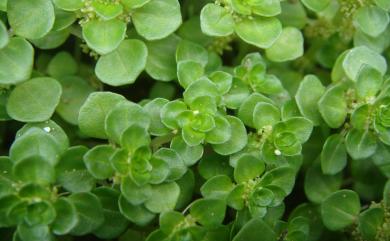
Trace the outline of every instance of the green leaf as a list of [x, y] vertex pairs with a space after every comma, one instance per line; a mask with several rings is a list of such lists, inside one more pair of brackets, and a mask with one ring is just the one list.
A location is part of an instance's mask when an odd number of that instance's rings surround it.
[[115, 150], [113, 146], [109, 145], [97, 145], [91, 149], [86, 153], [85, 154], [83, 158], [85, 164], [89, 172], [97, 179], [105, 179], [110, 178], [114, 175], [114, 171], [111, 166], [110, 161], [109, 161]]
[[224, 36], [231, 35], [234, 31], [234, 20], [232, 16], [226, 9], [221, 6], [214, 4], [210, 3], [205, 5], [202, 10], [200, 14], [201, 28], [203, 33], [207, 35], [214, 36]]
[[214, 71], [216, 72], [212, 72], [208, 77], [209, 79], [217, 85], [218, 90], [222, 96], [227, 93], [228, 93], [232, 86], [233, 76], [230, 74], [226, 72], [220, 71]]
[[377, 146], [377, 140], [374, 134], [369, 130], [363, 130], [351, 129], [348, 133], [345, 140], [347, 150], [350, 156], [354, 159], [362, 159], [367, 158], [374, 154], [376, 150]]
[[56, 171], [57, 183], [63, 187], [64, 189], [73, 193], [82, 192], [87, 192], [91, 190], [95, 185], [95, 180], [92, 176], [87, 170], [83, 161], [83, 157], [88, 150], [85, 146], [73, 146], [66, 151], [61, 157], [60, 161], [56, 166]]
[[170, 81], [176, 78], [176, 59], [175, 57], [177, 45], [179, 44], [180, 38], [173, 34], [165, 38], [160, 40], [153, 41], [149, 41], [146, 43], [148, 50], [148, 54], [146, 66], [146, 72], [154, 79], [164, 81]]
[[225, 175], [220, 175], [213, 177], [206, 181], [202, 186], [200, 190], [203, 197], [207, 199], [217, 199], [226, 200], [228, 196], [234, 187], [234, 185], [229, 177]]
[[108, 54], [118, 48], [125, 37], [127, 27], [125, 23], [121, 21], [116, 19], [106, 21], [92, 20], [87, 22], [82, 28], [82, 35], [86, 42], [89, 47], [98, 53], [102, 55]]
[[258, 1], [255, 1], [251, 6], [253, 13], [260, 16], [269, 17], [275, 16], [281, 13], [281, 4], [280, 0], [262, 0]]
[[358, 228], [364, 239], [373, 241], [374, 239], [375, 241], [378, 231], [378, 230], [383, 224], [385, 214], [383, 209], [379, 207], [372, 207], [362, 212], [359, 216], [358, 224]]
[[374, 0], [374, 1], [376, 4], [377, 5], [385, 10], [388, 10], [386, 11], [390, 10], [390, 1], [386, 0]]
[[242, 183], [250, 181], [256, 178], [261, 176], [265, 170], [265, 165], [263, 161], [256, 157], [252, 155], [246, 154], [245, 154], [239, 158], [237, 162], [236, 166], [234, 170], [234, 178], [237, 183]]
[[245, 184], [239, 184], [235, 186], [228, 195], [226, 200], [228, 205], [233, 208], [237, 210], [242, 210], [245, 206], [245, 201], [243, 197], [245, 195], [245, 191], [246, 189]]
[[267, 185], [267, 188], [271, 189], [271, 186], [275, 186], [281, 189], [285, 194], [286, 195], [290, 193], [291, 193], [293, 186], [294, 188], [295, 178], [296, 174], [294, 169], [290, 167], [286, 166], [282, 166], [271, 170], [271, 171], [265, 173], [260, 182], [262, 186]]
[[64, 76], [57, 79], [62, 87], [62, 93], [61, 97], [60, 102], [57, 106], [56, 111], [64, 120], [74, 125], [78, 125], [78, 120], [80, 109], [90, 94], [94, 91], [93, 87], [88, 84], [86, 80], [80, 78], [75, 76]]
[[170, 212], [165, 212], [160, 215], [159, 221], [160, 227], [163, 232], [167, 234], [171, 234], [171, 233], [175, 232], [175, 230], [181, 223], [185, 222], [185, 218], [183, 214], [175, 211], [168, 211]]
[[230, 123], [227, 118], [221, 115], [214, 117], [215, 124], [215, 128], [210, 131], [206, 133], [205, 139], [207, 143], [214, 144], [221, 144], [226, 142], [231, 139], [232, 135], [232, 127]]
[[253, 113], [253, 122], [256, 129], [260, 130], [265, 127], [268, 126], [272, 126], [278, 122], [281, 118], [280, 110], [275, 106], [271, 104], [263, 102], [264, 103], [257, 103], [255, 107]]
[[381, 89], [383, 81], [382, 75], [379, 71], [374, 68], [373, 68], [368, 65], [363, 65], [360, 70], [357, 76], [356, 83], [356, 91], [358, 96], [363, 99], [367, 98], [374, 97], [377, 93]]
[[99, 199], [101, 203], [103, 208], [104, 220], [103, 224], [100, 225], [99, 228], [93, 231], [93, 234], [100, 239], [112, 239], [117, 237], [121, 235], [128, 227], [129, 223], [125, 217], [120, 213], [118, 205], [120, 194], [119, 190], [113, 188], [107, 187], [100, 187], [93, 190], [93, 192]]
[[4, 48], [8, 44], [10, 39], [9, 36], [7, 27], [6, 27], [2, 21], [0, 21], [0, 49]]
[[354, 25], [363, 32], [369, 36], [376, 37], [380, 34], [385, 31], [390, 21], [388, 12], [379, 7], [371, 5], [373, 6], [364, 6], [358, 9], [355, 13], [353, 18], [354, 20]]
[[7, 112], [13, 119], [25, 122], [38, 122], [48, 120], [54, 112], [60, 100], [62, 89], [60, 84], [54, 79], [46, 77], [39, 78], [35, 78], [18, 85], [10, 94], [7, 105]]
[[49, 75], [55, 78], [57, 78], [68, 75], [75, 75], [78, 71], [78, 64], [75, 60], [70, 53], [62, 51], [58, 53], [52, 58], [47, 67], [47, 71]]
[[191, 84], [186, 89], [183, 94], [184, 100], [187, 104], [191, 105], [192, 102], [197, 98], [201, 96], [208, 96], [214, 98], [217, 103], [219, 102], [220, 96], [216, 85], [207, 78], [203, 77], [204, 78], [199, 79]]
[[70, 28], [65, 28], [65, 29], [57, 31], [52, 31], [43, 37], [38, 39], [34, 39], [30, 40], [36, 47], [47, 50], [48, 49], [53, 49], [58, 47], [65, 43], [65, 42], [68, 38], [70, 35]]
[[277, 123], [274, 127], [274, 128], [273, 132], [276, 133], [284, 131], [290, 132], [294, 134], [300, 142], [301, 143], [305, 143], [310, 137], [313, 129], [313, 125], [311, 121], [303, 117], [292, 117], [284, 121]]
[[147, 57], [148, 53], [146, 45], [142, 41], [138, 40], [124, 40], [119, 46], [119, 43], [114, 51], [103, 56], [99, 58], [95, 70], [97, 77], [103, 82], [109, 85], [116, 86], [130, 84], [134, 83], [137, 78], [144, 69], [146, 65]]
[[183, 102], [180, 100], [175, 100], [166, 104], [162, 107], [161, 114], [160, 114], [163, 124], [169, 128], [174, 130], [179, 128], [178, 120], [178, 116], [183, 112], [187, 110], [187, 105]]
[[333, 175], [338, 173], [344, 169], [347, 164], [347, 155], [344, 137], [339, 134], [333, 134], [327, 138], [323, 147], [321, 154], [321, 168], [324, 174]]
[[321, 116], [319, 112], [317, 104], [321, 97], [325, 93], [325, 88], [322, 84], [320, 80], [314, 75], [306, 75], [300, 84], [295, 96], [295, 99], [300, 112], [302, 113], [302, 115], [312, 121], [314, 125], [319, 125], [321, 121]]
[[113, 93], [109, 92], [95, 92], [90, 94], [80, 110], [78, 121], [80, 130], [85, 134], [92, 137], [103, 139], [107, 138], [104, 127], [106, 115], [111, 111], [114, 106], [125, 99], [124, 97], [118, 94]]
[[356, 47], [347, 52], [342, 62], [342, 66], [348, 78], [349, 78], [353, 81], [357, 81], [357, 76], [363, 65], [368, 65], [380, 72], [383, 76], [387, 69], [387, 64], [385, 59], [381, 55], [365, 46], [359, 46], [361, 47]]
[[386, 177], [389, 177], [390, 175], [390, 157], [390, 150], [388, 146], [381, 143], [379, 143], [377, 149], [375, 153], [371, 158], [373, 162], [381, 171]]
[[179, 185], [180, 191], [179, 197], [177, 202], [175, 206], [175, 210], [180, 210], [188, 206], [193, 199], [193, 195], [195, 188], [195, 177], [194, 173], [190, 168], [180, 179], [175, 182]]
[[199, 199], [192, 203], [192, 204], [190, 208], [190, 215], [194, 218], [202, 225], [208, 228], [215, 228], [222, 224], [223, 219], [224, 220], [226, 208], [226, 205], [224, 201], [219, 199]]
[[56, 218], [52, 224], [51, 225], [52, 230], [54, 234], [59, 235], [63, 235], [68, 233], [77, 225], [79, 218], [78, 218], [75, 205], [68, 199], [63, 197], [60, 197], [54, 204], [55, 209], [57, 214]]
[[0, 84], [16, 84], [25, 80], [29, 78], [31, 74], [33, 66], [34, 50], [30, 43], [24, 39], [17, 37], [13, 37], [15, 38], [10, 38], [9, 42], [4, 48], [0, 49]]
[[311, 10], [315, 12], [320, 12], [324, 10], [328, 7], [331, 2], [330, 0], [301, 0], [304, 5]]
[[247, 98], [250, 96], [251, 92], [247, 84], [246, 84], [239, 79], [237, 78], [233, 78], [232, 87], [227, 94], [225, 94], [223, 98], [227, 108], [234, 109], [238, 109], [245, 100]]
[[254, 128], [255, 126], [254, 121], [253, 123], [254, 115], [255, 107], [256, 107], [258, 103], [263, 103], [274, 104], [272, 100], [265, 96], [259, 93], [253, 93], [244, 100], [243, 101], [239, 108], [237, 116], [248, 126]]
[[83, 0], [53, 0], [53, 2], [55, 5], [57, 7], [64, 10], [69, 11], [75, 11], [81, 9], [84, 5]]
[[119, 199], [119, 207], [120, 211], [127, 219], [136, 224], [140, 226], [144, 226], [148, 224], [154, 219], [156, 215], [155, 214], [151, 212], [142, 205], [134, 205], [129, 202], [121, 195]]
[[256, 16], [251, 19], [246, 18], [235, 24], [235, 31], [238, 36], [246, 42], [260, 48], [268, 48], [278, 39], [282, 32], [282, 26], [279, 20], [273, 17], [269, 18], [259, 17]]
[[51, 1], [43, 0], [30, 1], [28, 0], [14, 0], [8, 1], [7, 8], [7, 13], [9, 22], [12, 28], [16, 35], [27, 38], [32, 39], [37, 39], [42, 37], [46, 35], [52, 28], [54, 24], [55, 18], [55, 14], [53, 5]]
[[358, 215], [360, 211], [360, 202], [359, 197], [354, 191], [348, 190], [341, 190], [334, 193], [327, 197], [321, 205], [321, 212], [322, 220], [324, 224], [328, 229], [333, 230], [339, 230], [353, 224], [357, 219]]
[[154, 213], [158, 213], [170, 211], [174, 209], [178, 199], [180, 193], [180, 189], [178, 185], [174, 182], [169, 182], [171, 183], [166, 183], [152, 186], [151, 193], [149, 198], [145, 203], [145, 207], [150, 211]]
[[174, 149], [164, 148], [160, 148], [159, 150], [154, 153], [153, 157], [162, 160], [166, 163], [168, 164], [170, 172], [168, 178], [167, 176], [167, 181], [172, 181], [176, 180], [180, 178], [186, 173], [187, 169], [187, 168], [184, 162], [179, 154]]
[[342, 177], [341, 173], [336, 175], [331, 175], [323, 174], [319, 163], [315, 162], [307, 171], [305, 176], [304, 185], [304, 190], [307, 197], [311, 202], [316, 203], [321, 203], [331, 194], [336, 191], [341, 187], [342, 181]]
[[172, 139], [170, 146], [170, 148], [176, 151], [184, 162], [186, 166], [191, 166], [195, 164], [203, 155], [203, 147], [202, 145], [192, 146], [187, 145], [181, 136], [177, 136]]
[[20, 161], [28, 157], [37, 156], [54, 166], [58, 163], [60, 151], [58, 144], [54, 138], [54, 137], [49, 134], [43, 130], [37, 127], [33, 127], [21, 136], [14, 141], [10, 148], [10, 156], [11, 160], [15, 163]]
[[[31, 129], [35, 129], [38, 128], [53, 138], [57, 145], [58, 154], [59, 153], [63, 153], [68, 149], [69, 145], [69, 140], [66, 134], [62, 128], [52, 120], [48, 120], [50, 121], [41, 122], [29, 123], [25, 124], [22, 128], [17, 131], [16, 135], [16, 139], [17, 139], [24, 136], [25, 134], [29, 133]], [[35, 142], [39, 142], [41, 138], [43, 139], [47, 137], [42, 137], [43, 135], [39, 136]], [[29, 143], [32, 145], [34, 144]], [[53, 158], [56, 159], [58, 158]]]
[[266, 49], [266, 56], [272, 61], [277, 62], [281, 62], [293, 60], [298, 58], [302, 56], [304, 51], [304, 41], [303, 36], [300, 30], [296, 28], [292, 27], [285, 27], [280, 35], [276, 40], [270, 47]]
[[201, 63], [190, 60], [186, 60], [188, 61], [180, 61], [177, 66], [177, 72], [178, 80], [180, 84], [183, 88], [186, 88], [191, 84], [200, 78], [204, 76], [204, 68]]
[[153, 40], [162, 39], [166, 37], [175, 31], [181, 25], [182, 21], [179, 2], [176, 0], [151, 0], [141, 7], [135, 10], [132, 16], [132, 20], [134, 24], [136, 30], [140, 35], [148, 40]]
[[[55, 8], [55, 20], [53, 28], [51, 31], [51, 32], [56, 31], [64, 31], [73, 24], [76, 20], [76, 16], [75, 12], [71, 12], [59, 9], [60, 8]], [[50, 35], [50, 34], [51, 33], [47, 34]]]
[[241, 121], [241, 120], [236, 117], [230, 116], [226, 116], [226, 118], [229, 122], [231, 127], [232, 132], [231, 133], [231, 138], [227, 141], [221, 144], [216, 144], [212, 145], [215, 152], [222, 155], [230, 155], [237, 152], [241, 150], [247, 145], [248, 139], [246, 129], [244, 125]]
[[151, 185], [147, 184], [142, 186], [137, 186], [128, 175], [122, 179], [121, 186], [121, 191], [122, 195], [126, 198], [127, 201], [134, 205], [139, 205], [143, 203], [150, 198], [150, 197], [152, 193], [152, 189]]
[[32, 226], [37, 225], [47, 225], [53, 222], [56, 217], [56, 211], [52, 204], [50, 202], [46, 201], [42, 201], [40, 202], [32, 203], [27, 206], [27, 212], [25, 218], [25, 220], [27, 224]]
[[195, 62], [197, 62], [203, 65], [205, 67], [208, 62], [208, 53], [206, 49], [202, 46], [196, 43], [188, 41], [189, 40], [181, 40], [177, 47], [176, 54], [176, 62], [179, 63], [183, 61], [186, 61], [191, 60]]
[[243, 227], [237, 234], [233, 239], [233, 241], [257, 241], [258, 237], [262, 237], [262, 241], [275, 241], [277, 240], [277, 236], [276, 234], [268, 224], [260, 218], [253, 218], [243, 226]]
[[145, 146], [149, 146], [150, 142], [150, 137], [145, 128], [137, 124], [133, 124], [126, 129], [125, 130], [121, 136], [120, 141], [121, 146], [124, 148], [129, 151], [128, 152], [133, 154], [136, 150], [140, 148]]
[[347, 116], [347, 104], [344, 95], [345, 87], [341, 84], [336, 84], [327, 89], [323, 96], [320, 99], [318, 103], [318, 108], [320, 113], [322, 117], [328, 125], [332, 128], [337, 128], [343, 125], [345, 120]]
[[79, 193], [73, 194], [69, 196], [69, 200], [73, 203], [76, 209], [78, 220], [77, 225], [71, 230], [70, 234], [78, 236], [81, 236], [91, 232], [98, 228], [102, 223], [103, 225], [104, 219], [103, 208], [101, 203], [97, 196], [92, 193]]
[[107, 115], [105, 119], [105, 131], [110, 139], [117, 143], [121, 143], [121, 137], [125, 130], [131, 126], [136, 125], [146, 130], [149, 128], [151, 121], [150, 117], [149, 117], [147, 112], [141, 107], [137, 104], [127, 101], [123, 101], [125, 102], [118, 103]]
[[158, 136], [163, 136], [169, 134], [170, 130], [162, 123], [161, 118], [161, 110], [165, 104], [167, 104], [169, 101], [165, 99], [161, 98], [156, 98], [146, 104], [143, 108], [145, 112], [149, 115], [149, 118], [151, 122], [148, 130], [151, 135]]
[[92, 6], [93, 7], [96, 14], [103, 20], [109, 20], [114, 19], [121, 15], [123, 12], [123, 6], [118, 2], [106, 2], [92, 1], [91, 7]]
[[49, 241], [51, 240], [51, 236], [49, 228], [47, 225], [38, 225], [30, 226], [26, 224], [22, 224], [17, 226], [17, 235], [24, 241], [34, 241], [36, 240]]
[[48, 162], [38, 156], [30, 156], [16, 163], [13, 168], [13, 173], [16, 178], [23, 182], [27, 182], [40, 183], [46, 185], [55, 182], [55, 171], [53, 166]]

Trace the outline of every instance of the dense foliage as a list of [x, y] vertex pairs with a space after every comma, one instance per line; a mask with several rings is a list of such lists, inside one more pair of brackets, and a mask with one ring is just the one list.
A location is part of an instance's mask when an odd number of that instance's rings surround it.
[[6, 241], [70, 241], [85, 240], [154, 241], [383, 241], [390, 240], [390, 166], [390, 80], [386, 63], [390, 56], [390, 0], [73, 0], [0, 0], [0, 210], [0, 239]]

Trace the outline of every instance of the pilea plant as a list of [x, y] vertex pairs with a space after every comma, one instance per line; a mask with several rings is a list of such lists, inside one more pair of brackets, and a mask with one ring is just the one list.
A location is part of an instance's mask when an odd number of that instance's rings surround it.
[[390, 0], [70, 0], [0, 0], [0, 239], [7, 241], [68, 241], [91, 240], [146, 241], [315, 241], [329, 240], [380, 241], [390, 240], [390, 93], [388, 69], [390, 38]]

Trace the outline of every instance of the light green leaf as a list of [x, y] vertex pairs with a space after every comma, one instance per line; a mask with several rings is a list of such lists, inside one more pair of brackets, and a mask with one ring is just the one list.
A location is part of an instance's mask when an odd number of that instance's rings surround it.
[[235, 23], [235, 31], [238, 36], [246, 42], [250, 44], [254, 45], [260, 48], [269, 48], [278, 38], [282, 32], [282, 26], [279, 20], [273, 17], [269, 18], [257, 17], [253, 17], [252, 19], [246, 18], [239, 22]]
[[363, 32], [370, 36], [375, 37], [384, 32], [388, 25], [390, 21], [388, 12], [379, 7], [371, 5], [372, 6], [364, 6], [360, 8], [355, 12], [354, 17], [354, 25]]
[[214, 117], [215, 124], [215, 128], [210, 131], [206, 133], [205, 139], [207, 143], [214, 144], [221, 144], [227, 142], [232, 136], [232, 128], [230, 122], [224, 116], [220, 115]]
[[0, 49], [0, 84], [16, 84], [29, 78], [31, 74], [33, 66], [34, 50], [30, 43], [24, 39], [18, 37], [10, 38], [8, 43], [4, 48]]
[[320, 80], [314, 75], [307, 75], [300, 84], [296, 93], [295, 99], [300, 112], [302, 113], [302, 115], [312, 121], [314, 125], [319, 125], [321, 121], [321, 116], [318, 110], [317, 104], [319, 100], [324, 93], [325, 92], [325, 88], [322, 84]]
[[95, 70], [97, 77], [103, 82], [110, 85], [114, 86], [118, 86], [122, 85], [131, 84], [136, 80], [139, 75], [145, 68], [148, 54], [146, 45], [142, 41], [138, 40], [124, 40], [119, 46], [116, 50], [110, 53], [99, 58]]
[[363, 130], [351, 129], [348, 133], [345, 141], [347, 150], [350, 156], [354, 159], [362, 159], [367, 158], [374, 154], [376, 150], [377, 146], [377, 139], [375, 135], [369, 130]]
[[114, 19], [121, 15], [123, 12], [123, 7], [120, 2], [106, 2], [92, 1], [91, 7], [92, 6], [96, 14], [103, 20], [109, 20]]
[[387, 65], [386, 61], [383, 56], [365, 46], [359, 46], [361, 47], [356, 47], [347, 52], [342, 62], [342, 66], [346, 74], [352, 81], [356, 81], [358, 74], [364, 64], [368, 65], [380, 72], [383, 76], [387, 69]]
[[177, 136], [172, 139], [170, 146], [170, 148], [176, 151], [184, 162], [186, 166], [191, 166], [195, 164], [203, 155], [203, 147], [202, 145], [192, 146], [187, 145], [184, 141], [181, 136]]
[[197, 62], [203, 65], [205, 67], [208, 62], [208, 53], [206, 49], [202, 46], [196, 43], [186, 40], [181, 40], [177, 47], [176, 54], [176, 62], [179, 63], [183, 61], [186, 61], [191, 60], [195, 62]]
[[148, 50], [148, 54], [146, 66], [146, 72], [154, 79], [164, 81], [170, 81], [176, 78], [177, 75], [175, 53], [176, 55], [176, 49], [180, 39], [177, 35], [172, 34], [165, 38], [160, 40], [153, 41], [149, 41], [146, 43]]
[[57, 78], [68, 75], [74, 75], [77, 73], [78, 69], [78, 64], [74, 59], [70, 53], [63, 51], [58, 53], [52, 58], [47, 67], [47, 71], [49, 75], [55, 78]]
[[322, 117], [328, 125], [332, 128], [337, 128], [343, 125], [345, 120], [347, 116], [347, 104], [344, 95], [345, 87], [341, 84], [337, 84], [330, 87], [323, 95], [320, 99], [318, 103], [318, 108], [320, 113]]
[[214, 36], [226, 36], [232, 34], [234, 31], [234, 21], [232, 16], [226, 9], [221, 6], [214, 4], [210, 3], [204, 6], [200, 14], [201, 28], [203, 33], [207, 35]]
[[97, 145], [86, 153], [83, 158], [85, 164], [88, 170], [95, 178], [100, 179], [107, 179], [112, 177], [114, 173], [114, 171], [111, 166], [110, 161], [109, 161], [115, 150], [111, 145]]
[[331, 0], [301, 0], [304, 5], [311, 10], [315, 12], [320, 12], [324, 10], [328, 7], [331, 2]]
[[48, 162], [40, 157], [35, 155], [36, 156], [31, 156], [24, 159], [16, 163], [13, 168], [13, 173], [16, 178], [23, 182], [31, 182], [46, 185], [54, 183], [55, 179], [55, 174], [54, 167]]
[[170, 211], [174, 209], [178, 199], [180, 193], [180, 189], [178, 185], [174, 182], [169, 182], [171, 183], [166, 183], [152, 186], [150, 198], [145, 202], [145, 207], [150, 211], [154, 213], [158, 213]]
[[383, 224], [385, 216], [384, 209], [383, 209], [379, 207], [370, 207], [370, 208], [364, 211], [359, 215], [358, 226], [359, 231], [364, 239], [374, 241], [376, 238], [377, 234], [379, 231], [379, 229]]
[[379, 71], [374, 68], [373, 68], [368, 65], [363, 65], [360, 70], [357, 76], [356, 83], [356, 90], [358, 97], [362, 98], [363, 99], [367, 98], [374, 97], [381, 88], [382, 86], [383, 80], [382, 75]]
[[9, 36], [7, 28], [1, 20], [0, 23], [0, 49], [4, 48], [9, 42]]
[[156, 98], [146, 104], [143, 108], [146, 114], [149, 115], [150, 123], [149, 129], [148, 130], [151, 135], [159, 136], [163, 136], [169, 134], [170, 130], [162, 123], [161, 118], [161, 110], [163, 106], [169, 102], [168, 100], [161, 98]]
[[118, 103], [107, 115], [105, 119], [105, 131], [110, 139], [117, 143], [121, 143], [121, 137], [125, 130], [132, 125], [136, 125], [145, 129], [146, 131], [149, 127], [151, 122], [147, 112], [141, 107], [137, 104], [127, 101], [123, 101], [125, 102]]
[[151, 185], [147, 184], [142, 186], [137, 186], [128, 175], [122, 179], [122, 180], [120, 189], [122, 194], [126, 199], [129, 202], [133, 205], [139, 205], [143, 203], [147, 200], [149, 199], [152, 194], [152, 189]]
[[43, 0], [37, 0], [33, 1], [27, 0], [12, 0], [8, 1], [7, 8], [7, 13], [9, 22], [15, 34], [25, 38], [34, 39], [42, 38], [44, 36], [49, 33], [53, 26], [54, 25], [55, 17], [54, 7], [51, 1]]
[[81, 9], [84, 5], [84, 4], [83, 0], [53, 0], [53, 2], [55, 5], [57, 7], [64, 10], [69, 11], [75, 11]]
[[247, 145], [248, 139], [246, 129], [244, 125], [241, 120], [236, 117], [230, 116], [226, 116], [226, 118], [229, 122], [230, 123], [232, 132], [231, 133], [231, 138], [227, 141], [221, 144], [216, 144], [212, 145], [214, 150], [219, 154], [224, 155], [230, 155], [237, 152], [241, 150]]
[[271, 104], [263, 102], [264, 103], [258, 103], [255, 107], [253, 113], [253, 122], [256, 129], [260, 130], [265, 127], [268, 126], [272, 126], [278, 122], [281, 118], [280, 110], [275, 106]]
[[259, 93], [253, 93], [240, 103], [241, 104], [237, 115], [247, 126], [251, 127], [255, 127], [253, 120], [255, 108], [258, 103], [265, 103], [274, 104], [272, 100], [265, 96]]
[[132, 16], [132, 20], [134, 24], [136, 30], [140, 35], [148, 40], [153, 40], [162, 39], [173, 33], [182, 23], [182, 19], [180, 9], [180, 3], [176, 0], [151, 0], [141, 7], [135, 10]]
[[48, 120], [54, 112], [56, 107], [59, 103], [62, 92], [61, 85], [55, 79], [45, 77], [35, 78], [18, 85], [11, 93], [7, 105], [7, 113], [14, 119], [25, 122], [38, 122]]
[[329, 136], [325, 142], [323, 149], [321, 153], [321, 167], [324, 174], [333, 175], [338, 173], [344, 169], [347, 163], [347, 155], [344, 138], [341, 134], [334, 134]]
[[374, 1], [376, 4], [377, 5], [385, 10], [389, 11], [390, 9], [390, 1], [388, 0], [374, 0]]
[[86, 42], [88, 46], [94, 50], [98, 53], [102, 55], [108, 54], [118, 48], [122, 41], [125, 37], [127, 27], [125, 23], [121, 21], [116, 19], [106, 21], [92, 20], [86, 23], [82, 28], [82, 35]]
[[229, 194], [232, 190], [234, 187], [234, 185], [229, 177], [225, 175], [220, 175], [213, 177], [206, 181], [202, 186], [200, 190], [203, 197], [207, 198], [208, 199], [217, 199], [226, 200]]
[[277, 62], [281, 62], [293, 60], [298, 58], [302, 56], [304, 51], [304, 41], [303, 36], [300, 30], [296, 28], [292, 27], [285, 27], [280, 35], [276, 40], [270, 47], [266, 49], [266, 56], [272, 61]]
[[90, 94], [85, 102], [81, 108], [79, 113], [78, 122], [80, 130], [85, 134], [92, 137], [103, 139], [107, 138], [104, 127], [106, 115], [111, 111], [114, 106], [125, 99], [124, 97], [118, 94], [113, 93], [109, 92], [95, 92]]
[[177, 72], [178, 80], [180, 84], [183, 88], [186, 88], [191, 84], [200, 78], [204, 76], [204, 68], [201, 63], [190, 60], [186, 60], [188, 61], [180, 61], [177, 66]]
[[265, 170], [265, 165], [263, 161], [253, 155], [245, 154], [239, 158], [237, 162], [237, 164], [234, 170], [234, 178], [237, 183], [240, 183], [247, 182], [261, 176]]

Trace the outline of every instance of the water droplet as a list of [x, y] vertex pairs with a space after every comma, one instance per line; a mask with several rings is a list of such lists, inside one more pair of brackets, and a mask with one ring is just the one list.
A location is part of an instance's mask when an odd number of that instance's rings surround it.
[[51, 128], [49, 127], [44, 127], [43, 129], [44, 131], [49, 133], [51, 130]]
[[275, 155], [280, 156], [282, 154], [280, 150], [277, 149], [274, 151]]

